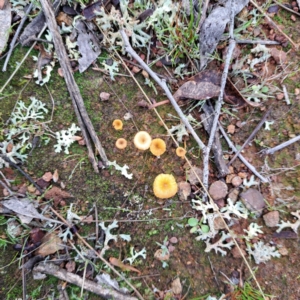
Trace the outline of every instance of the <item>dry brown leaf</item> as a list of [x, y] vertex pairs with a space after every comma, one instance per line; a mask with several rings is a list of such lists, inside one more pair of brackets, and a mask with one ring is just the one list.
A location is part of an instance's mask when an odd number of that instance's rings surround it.
[[63, 69], [62, 68], [58, 68], [58, 71], [57, 71], [60, 77], [64, 77]]
[[59, 178], [59, 174], [57, 169], [56, 168], [53, 174], [52, 180], [55, 182], [57, 182]]
[[47, 182], [50, 182], [52, 180], [53, 176], [51, 172], [46, 172], [42, 177], [43, 180]]
[[0, 0], [0, 10], [2, 10], [6, 2], [6, 0]]
[[6, 148], [7, 153], [10, 153], [12, 150], [14, 146], [12, 143], [9, 143]]
[[36, 188], [32, 185], [31, 185], [27, 187], [27, 191], [30, 193], [34, 193], [36, 190]]
[[142, 272], [137, 269], [129, 265], [126, 265], [119, 260], [119, 259], [112, 257], [111, 258], [110, 256], [109, 261], [113, 266], [116, 266], [120, 268], [124, 271], [131, 271], [136, 272], [140, 275], [141, 273]]
[[78, 141], [78, 144], [82, 146], [86, 145], [85, 139], [83, 137], [82, 139]]
[[71, 196], [68, 192], [64, 191], [59, 188], [55, 186], [52, 187], [52, 188], [45, 193], [45, 198], [48, 199], [52, 199], [54, 200], [54, 204], [57, 205], [62, 199], [71, 197]]
[[235, 130], [235, 125], [231, 124], [229, 125], [228, 125], [227, 129], [227, 133], [234, 134]]
[[177, 278], [172, 282], [171, 286], [172, 292], [176, 295], [181, 294], [182, 292], [182, 287], [179, 276], [178, 278]]
[[73, 273], [75, 271], [76, 265], [75, 261], [68, 261], [65, 266], [66, 270], [71, 273]]
[[60, 250], [65, 249], [61, 240], [57, 235], [53, 233], [49, 233], [43, 237], [41, 246], [35, 251], [35, 255], [47, 256], [56, 252]]
[[71, 26], [73, 22], [73, 20], [70, 16], [63, 12], [59, 12], [58, 17], [57, 15], [56, 20], [59, 26], [62, 26], [62, 23], [64, 23], [68, 26]]

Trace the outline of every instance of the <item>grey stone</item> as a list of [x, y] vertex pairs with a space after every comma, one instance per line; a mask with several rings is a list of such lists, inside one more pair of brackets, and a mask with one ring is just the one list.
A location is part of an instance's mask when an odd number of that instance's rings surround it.
[[271, 211], [264, 215], [263, 216], [264, 221], [267, 227], [276, 227], [278, 225], [279, 221], [279, 212], [277, 211]]
[[[202, 169], [201, 169], [197, 167], [193, 166], [192, 168], [187, 171], [188, 181], [193, 185], [195, 185], [200, 182], [199, 181], [197, 177], [198, 176], [202, 181], [203, 176], [203, 172]], [[195, 175], [196, 172], [197, 176]]]
[[239, 189], [237, 188], [233, 188], [235, 189], [231, 189], [228, 195], [228, 199], [229, 198], [231, 199], [233, 203], [236, 203], [237, 200], [239, 195]]
[[228, 189], [227, 184], [221, 181], [215, 181], [209, 188], [209, 193], [211, 196], [213, 200], [217, 200], [225, 198], [228, 192]]
[[253, 188], [249, 188], [247, 191], [240, 194], [240, 198], [243, 203], [250, 212], [254, 213], [256, 217], [260, 217], [265, 206], [265, 203], [263, 195], [257, 190]]
[[187, 200], [188, 197], [191, 193], [191, 187], [189, 183], [184, 181], [178, 183], [178, 192], [179, 198], [182, 202], [183, 201]]

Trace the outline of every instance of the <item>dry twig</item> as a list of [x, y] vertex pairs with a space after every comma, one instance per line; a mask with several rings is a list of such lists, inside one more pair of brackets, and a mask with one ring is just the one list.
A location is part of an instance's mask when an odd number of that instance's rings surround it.
[[297, 136], [281, 144], [269, 149], [261, 151], [262, 154], [266, 154], [266, 155], [270, 154], [274, 154], [275, 152], [284, 148], [300, 140], [300, 135]]

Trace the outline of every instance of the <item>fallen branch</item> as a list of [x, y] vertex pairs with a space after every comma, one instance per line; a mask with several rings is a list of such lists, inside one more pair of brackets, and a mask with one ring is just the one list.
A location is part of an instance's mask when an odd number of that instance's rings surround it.
[[257, 126], [256, 127], [247, 139], [237, 152], [235, 154], [227, 165], [228, 166], [230, 166], [233, 162], [238, 156], [241, 152], [250, 142], [263, 125], [270, 112], [270, 109], [268, 109]]
[[241, 44], [253, 44], [270, 45], [280, 45], [280, 42], [268, 40], [257, 40], [259, 39], [253, 40], [245, 39], [239, 40], [241, 39], [235, 39], [236, 43]]
[[300, 135], [297, 136], [279, 145], [269, 149], [261, 151], [260, 153], [268, 155], [269, 154], [273, 154], [277, 151], [282, 149], [300, 140]]
[[124, 43], [126, 52], [132, 56], [141, 66], [156, 82], [164, 91], [174, 108], [181, 120], [187, 128], [196, 141], [199, 146], [203, 151], [206, 147], [192, 127], [180, 108], [177, 103], [167, 86], [165, 80], [161, 80], [148, 66], [137, 54], [133, 49], [130, 44], [127, 36], [123, 29], [121, 29], [120, 32], [121, 35]]
[[90, 280], [83, 278], [78, 275], [68, 272], [64, 269], [51, 263], [42, 262], [34, 267], [33, 272], [37, 272], [54, 276], [61, 280], [66, 281], [77, 286], [82, 287], [86, 290], [102, 297], [105, 299], [131, 300], [137, 300], [138, 298], [123, 294], [117, 291], [112, 288], [105, 287], [100, 284]]
[[230, 17], [230, 31], [229, 29], [230, 39], [228, 49], [221, 81], [220, 92], [217, 102], [215, 106], [215, 111], [208, 143], [205, 151], [203, 151], [203, 185], [208, 189], [209, 166], [209, 156], [214, 140], [217, 128], [219, 118], [223, 102], [224, 94], [225, 87], [227, 79], [229, 67], [231, 59], [236, 43], [234, 39], [233, 31], [234, 27], [234, 2], [232, 2]]
[[[218, 170], [218, 177], [224, 177], [229, 174], [229, 169], [223, 157], [222, 145], [221, 145], [219, 133], [217, 130], [216, 132], [213, 145], [212, 144], [212, 148], [214, 155], [214, 161], [216, 166]], [[201, 114], [201, 117], [203, 125], [207, 133], [210, 134], [213, 120], [213, 108], [207, 104], [209, 103], [207, 101], [203, 106], [202, 108], [205, 114]]]
[[47, 0], [40, 0], [47, 24], [53, 38], [56, 53], [60, 64], [63, 71], [65, 81], [70, 94], [75, 112], [88, 149], [88, 157], [96, 173], [99, 173], [98, 164], [96, 160], [90, 139], [92, 140], [95, 146], [96, 150], [99, 154], [101, 158], [103, 165], [107, 166], [108, 159], [96, 133], [89, 117], [86, 111], [83, 100], [78, 87], [74, 79], [71, 66], [65, 49], [61, 35], [59, 33], [56, 22], [54, 12], [52, 7]]
[[[250, 164], [242, 155], [243, 154], [239, 154], [238, 156], [239, 158], [251, 172], [259, 178], [260, 178], [262, 182], [267, 183], [269, 182], [269, 180], [260, 174], [253, 165]], [[227, 142], [230, 148], [235, 152], [239, 151], [237, 149], [231, 141], [226, 133], [224, 129], [219, 122], [219, 129], [221, 132], [223, 136]]]

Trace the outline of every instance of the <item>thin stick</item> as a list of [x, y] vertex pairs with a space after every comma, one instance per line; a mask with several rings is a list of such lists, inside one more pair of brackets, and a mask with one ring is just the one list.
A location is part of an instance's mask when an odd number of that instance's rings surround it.
[[288, 104], [286, 105], [290, 105], [291, 104], [287, 90], [285, 85], [282, 85], [284, 95], [286, 103]]
[[[269, 181], [268, 179], [264, 177], [256, 170], [254, 166], [249, 163], [242, 155], [243, 154], [239, 154], [239, 158], [245, 165], [248, 169], [265, 183], [268, 183]], [[235, 152], [239, 151], [237, 149], [231, 141], [223, 128], [219, 122], [219, 129], [227, 142], [230, 148]]]
[[230, 26], [230, 39], [224, 68], [221, 81], [220, 92], [217, 102], [215, 106], [215, 114], [212, 125], [209, 140], [207, 145], [206, 150], [203, 154], [203, 184], [206, 188], [208, 187], [209, 167], [209, 156], [214, 140], [220, 114], [223, 102], [225, 86], [226, 84], [228, 73], [230, 63], [234, 48], [235, 48], [236, 44], [233, 33], [234, 25], [234, 10], [232, 4], [231, 12], [230, 21], [231, 19]]
[[249, 143], [260, 129], [263, 125], [264, 124], [266, 119], [270, 113], [271, 109], [268, 109], [264, 115], [259, 123], [250, 135], [241, 147], [235, 154], [228, 164], [226, 165], [229, 166], [233, 163], [233, 162], [238, 156], [241, 152]]
[[253, 44], [270, 45], [280, 45], [280, 42], [268, 40], [253, 40], [245, 39], [241, 40], [239, 39], [235, 39], [236, 43], [241, 44]]
[[180, 108], [177, 103], [167, 86], [165, 80], [161, 80], [146, 64], [137, 54], [133, 49], [130, 44], [128, 40], [128, 38], [123, 29], [122, 30], [121, 28], [120, 33], [123, 39], [123, 41], [125, 45], [125, 49], [141, 66], [157, 83], [164, 91], [174, 108], [177, 113], [182, 121], [194, 138], [201, 149], [204, 150], [206, 147], [203, 142], [202, 142], [185, 116]]
[[35, 266], [33, 270], [42, 273], [54, 276], [64, 281], [74, 284], [78, 286], [82, 286], [83, 284], [85, 290], [89, 291], [98, 295], [105, 299], [131, 300], [137, 300], [137, 298], [129, 295], [124, 295], [110, 287], [106, 287], [93, 281], [86, 279], [83, 283], [83, 279], [81, 276], [68, 272], [64, 269], [57, 266], [52, 263], [47, 263], [43, 262]]
[[22, 294], [23, 300], [26, 300], [27, 299], [26, 294], [26, 277], [24, 265], [24, 256], [22, 259]]
[[[2, 93], [5, 88], [10, 82], [14, 76], [20, 68], [29, 55], [36, 44], [36, 42], [34, 42], [25, 55], [21, 61], [17, 66], [16, 68], [8, 79], [5, 83], [0, 90], [0, 94]], [[47, 25], [44, 25], [44, 26], [40, 32], [38, 36], [39, 37], [41, 36], [47, 27]]]
[[202, 8], [201, 18], [199, 22], [198, 27], [196, 31], [196, 33], [200, 33], [198, 32], [200, 31], [203, 24], [206, 18], [206, 14], [209, 2], [209, 0], [205, 0], [205, 2]]
[[[279, 1], [273, 0], [273, 2], [277, 4], [277, 5], [290, 12], [299, 16], [300, 16], [300, 13], [297, 12], [289, 8], [281, 3], [277, 2]], [[297, 0], [298, 4], [299, 8], [300, 6], [300, 1], [298, 0]]]
[[300, 140], [300, 135], [297, 136], [279, 145], [269, 149], [261, 151], [262, 154], [266, 154], [266, 155], [270, 154], [274, 154], [275, 152], [284, 148]]
[[278, 31], [283, 35], [284, 35], [286, 39], [288, 39], [293, 46], [296, 50], [298, 49], [298, 45], [294, 43], [292, 39], [280, 29], [277, 25], [261, 8], [254, 0], [250, 0], [251, 4], [255, 6], [260, 13], [264, 15], [264, 16], [268, 21], [271, 25], [275, 27], [277, 31]]
[[[114, 273], [125, 281], [127, 285], [131, 287], [134, 292], [136, 293], [139, 298], [140, 299], [144, 300], [144, 298], [142, 296], [134, 286], [121, 274], [105, 259], [93, 248], [92, 248], [90, 244], [86, 242], [86, 240], [77, 232], [75, 232], [75, 235], [80, 239], [83, 244], [91, 250], [94, 251], [95, 255], [111, 269]], [[50, 206], [50, 210], [60, 219], [68, 226], [69, 226], [68, 222], [55, 210], [51, 207]], [[115, 299], [120, 299], [118, 298], [117, 298]]]
[[209, 261], [210, 265], [212, 271], [217, 285], [219, 290], [221, 290], [220, 287], [220, 285], [217, 277], [213, 266], [211, 261], [209, 255], [207, 256]]
[[29, 182], [33, 184], [38, 191], [42, 194], [43, 194], [43, 190], [39, 187], [31, 177], [16, 164], [9, 159], [10, 158], [3, 154], [0, 154], [0, 157], [4, 160], [9, 163], [9, 165], [17, 169]]
[[20, 23], [18, 27], [10, 44], [10, 48], [6, 57], [6, 59], [3, 66], [2, 71], [3, 72], [5, 72], [10, 58], [12, 53], [14, 49], [15, 44], [22, 28], [25, 23], [26, 20], [33, 7], [34, 2], [31, 2], [27, 10]]
[[13, 195], [14, 194], [8, 186], [1, 180], [0, 181], [0, 185], [2, 185], [4, 189], [5, 189], [10, 193], [8, 194]]

